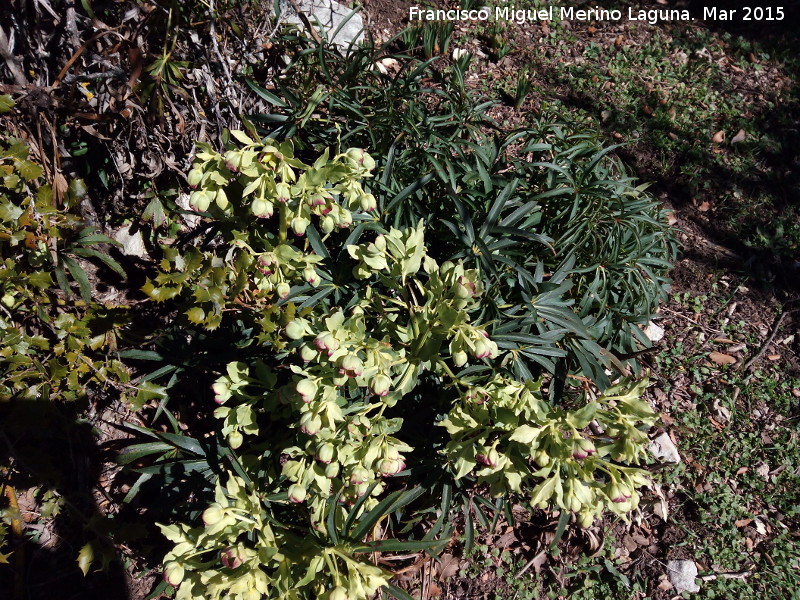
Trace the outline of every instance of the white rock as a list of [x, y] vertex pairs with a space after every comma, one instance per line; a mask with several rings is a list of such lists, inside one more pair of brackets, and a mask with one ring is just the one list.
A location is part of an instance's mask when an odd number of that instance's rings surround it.
[[[343, 49], [348, 48], [351, 44], [360, 42], [364, 35], [364, 22], [360, 13], [351, 14], [353, 10], [333, 0], [296, 0], [297, 7], [306, 14], [310, 23], [318, 28], [321, 37]], [[287, 23], [295, 24], [302, 29], [303, 25], [290, 2], [283, 0], [281, 4], [281, 13]]]
[[650, 451], [659, 461], [666, 463], [681, 463], [681, 458], [679, 452], [667, 433], [662, 433], [651, 441], [650, 447]]
[[140, 232], [138, 231], [131, 235], [130, 230], [130, 225], [121, 228], [115, 231], [112, 236], [116, 241], [122, 244], [121, 252], [128, 256], [134, 256], [140, 258], [146, 258], [148, 255]]
[[680, 594], [685, 591], [692, 593], [698, 592], [700, 588], [695, 581], [698, 571], [696, 564], [690, 560], [670, 560], [667, 565], [667, 570], [669, 579], [674, 588], [676, 593]]
[[655, 343], [660, 341], [664, 336], [665, 330], [658, 325], [654, 322], [650, 321], [644, 329], [644, 333], [651, 341]]

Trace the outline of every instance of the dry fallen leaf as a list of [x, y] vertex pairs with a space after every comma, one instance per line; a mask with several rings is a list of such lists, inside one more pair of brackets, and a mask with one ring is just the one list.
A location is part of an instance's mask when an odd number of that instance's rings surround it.
[[720, 144], [724, 141], [725, 137], [725, 133], [722, 129], [714, 134], [712, 138], [712, 142], [716, 144]]
[[631, 536], [626, 534], [623, 538], [623, 543], [625, 547], [629, 552], [633, 552], [638, 549], [638, 545], [635, 541]]
[[698, 210], [701, 212], [707, 212], [710, 208], [710, 204], [708, 201], [704, 201], [698, 206]]
[[439, 571], [438, 576], [440, 580], [445, 580], [457, 574], [459, 569], [459, 561], [452, 554], [446, 553], [448, 554], [442, 554], [439, 558], [440, 564], [438, 570]]
[[514, 542], [518, 541], [514, 533], [513, 527], [508, 527], [503, 534], [497, 537], [495, 541], [495, 545], [499, 548], [506, 548], [511, 546]]
[[716, 420], [712, 417], [708, 417], [708, 419], [711, 423], [716, 429], [721, 430], [725, 428], [723, 424]]
[[715, 413], [716, 417], [719, 422], [724, 423], [730, 421], [731, 414], [727, 407], [726, 407], [719, 402], [719, 399], [714, 399], [712, 406]]
[[778, 354], [771, 354], [766, 357], [771, 361], [776, 361], [780, 359], [782, 355]]
[[735, 523], [734, 523], [737, 528], [741, 528], [746, 526], [750, 524], [753, 520], [752, 518], [743, 518], [745, 519], [740, 519], [735, 521]]
[[718, 365], [734, 364], [738, 361], [736, 358], [727, 354], [720, 353], [714, 351], [709, 354], [709, 358]]
[[746, 139], [746, 133], [744, 129], [740, 129], [736, 134], [731, 140], [731, 144], [734, 144], [742, 142]]

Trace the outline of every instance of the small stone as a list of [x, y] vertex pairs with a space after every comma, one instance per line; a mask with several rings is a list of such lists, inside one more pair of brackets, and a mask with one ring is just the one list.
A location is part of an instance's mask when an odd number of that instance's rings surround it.
[[665, 463], [680, 463], [681, 459], [680, 455], [675, 445], [670, 438], [667, 433], [662, 433], [651, 441], [650, 450], [654, 457]]
[[132, 227], [129, 225], [116, 230], [113, 234], [113, 238], [122, 245], [121, 252], [125, 255], [130, 256], [134, 256], [138, 258], [148, 258], [148, 254], [145, 248], [141, 232], [137, 231], [131, 235], [130, 228]]
[[[364, 35], [364, 23], [362, 15], [357, 12], [353, 15], [353, 10], [334, 0], [298, 0], [297, 5], [308, 17], [309, 22], [318, 29], [322, 38], [336, 45], [341, 49], [347, 49], [351, 44], [360, 42]], [[285, 0], [281, 4], [281, 13], [287, 15], [286, 22], [295, 24], [302, 29], [302, 22], [295, 13], [293, 7]]]
[[654, 322], [650, 321], [644, 329], [645, 334], [649, 340], [655, 343], [659, 342], [665, 335], [665, 330]]
[[676, 594], [680, 594], [685, 591], [693, 593], [699, 592], [700, 588], [695, 581], [698, 571], [696, 564], [690, 560], [670, 560], [667, 565], [667, 570], [670, 582], [674, 588]]

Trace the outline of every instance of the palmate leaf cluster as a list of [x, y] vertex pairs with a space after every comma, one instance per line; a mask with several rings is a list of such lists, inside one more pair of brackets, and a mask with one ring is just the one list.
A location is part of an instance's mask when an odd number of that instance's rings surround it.
[[583, 374], [603, 387], [610, 383], [605, 370], [625, 370], [613, 355], [629, 355], [651, 343], [642, 332], [668, 288], [666, 273], [677, 249], [663, 211], [613, 155], [614, 147], [603, 146], [593, 134], [544, 114], [517, 131], [505, 131], [489, 117], [494, 102], [479, 102], [465, 84], [470, 61], [469, 54], [440, 67], [438, 59], [419, 60], [408, 54], [390, 51], [397, 39], [379, 48], [368, 45], [352, 49], [345, 59], [336, 48], [310, 44], [299, 36], [290, 40], [296, 51], [282, 79], [276, 81], [277, 95], [250, 84], [274, 105], [274, 113], [251, 116], [276, 138], [291, 136], [300, 149], [337, 143], [368, 148], [376, 158], [380, 175], [370, 184], [387, 223], [409, 226], [423, 218], [435, 246], [442, 255], [479, 269], [493, 291], [484, 301], [484, 318], [503, 322], [499, 344], [513, 350], [516, 376], [531, 378], [542, 372]]

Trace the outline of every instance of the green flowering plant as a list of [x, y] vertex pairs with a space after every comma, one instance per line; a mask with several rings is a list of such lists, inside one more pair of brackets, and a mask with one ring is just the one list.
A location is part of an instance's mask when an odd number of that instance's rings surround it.
[[361, 188], [360, 179], [369, 175], [375, 161], [363, 150], [353, 149], [329, 159], [326, 151], [312, 166], [295, 159], [291, 142], [255, 142], [243, 132], [236, 131], [231, 134], [243, 145], [220, 154], [201, 144], [187, 182], [194, 188], [189, 201], [195, 210], [223, 224], [222, 245], [215, 250], [201, 250], [192, 246], [181, 254], [173, 247], [165, 247], [160, 273], [142, 289], [154, 300], [163, 301], [177, 297], [189, 287], [194, 298], [185, 313], [191, 322], [215, 329], [221, 323], [223, 310], [237, 302], [266, 310], [264, 325], [275, 311], [269, 311], [275, 300], [288, 298], [292, 286], [315, 287], [322, 282], [316, 267], [322, 257], [298, 249], [288, 241], [290, 233], [303, 238], [314, 220], [325, 235], [352, 226], [352, 210], [373, 211], [377, 206], [375, 198]]
[[[597, 398], [578, 410], [570, 411], [551, 406], [542, 398], [540, 382], [517, 382], [496, 374], [488, 383], [467, 387], [447, 417], [439, 423], [452, 437], [444, 452], [453, 463], [457, 478], [473, 473], [479, 483], [488, 483], [494, 496], [531, 488], [531, 505], [543, 509], [553, 505], [577, 513], [579, 522], [588, 527], [604, 509], [623, 515], [638, 507], [639, 495], [636, 489], [649, 483], [642, 469], [625, 465], [638, 464], [645, 456], [647, 437], [640, 427], [654, 425], [656, 415], [647, 403], [639, 399], [646, 384], [643, 380], [632, 386], [626, 381], [607, 389]], [[590, 423], [594, 423], [597, 434], [585, 432]]]
[[[425, 239], [425, 221], [403, 228], [385, 227], [361, 181], [371, 175], [374, 159], [358, 148], [331, 157], [326, 151], [310, 165], [293, 157], [291, 143], [257, 142], [241, 132], [231, 133], [241, 145], [219, 154], [203, 147], [189, 177], [196, 189], [191, 202], [216, 233], [200, 247], [168, 248], [162, 272], [144, 288], [155, 301], [178, 297], [192, 305], [185, 311], [190, 320], [214, 329], [232, 312], [258, 325], [248, 359], [231, 362], [212, 386], [220, 433], [237, 455], [234, 472], [220, 473], [214, 501], [204, 506], [201, 525], [172, 524], [161, 528], [175, 546], [165, 559], [165, 581], [177, 588], [177, 598], [262, 598], [364, 600], [389, 583], [391, 574], [366, 561], [368, 552], [429, 548], [433, 541], [387, 540], [385, 536], [401, 530], [402, 507], [417, 514], [440, 502], [425, 486], [425, 473], [413, 464], [415, 456], [436, 457], [445, 477], [499, 496], [523, 495], [537, 508], [555, 507], [577, 513], [580, 524], [589, 525], [605, 508], [623, 516], [639, 504], [638, 488], [648, 483], [645, 470], [638, 468], [655, 414], [640, 398], [646, 382], [623, 381], [593, 399], [577, 398], [553, 407], [542, 393], [544, 379], [519, 381], [507, 367], [509, 357], [492, 337], [498, 323], [481, 321], [486, 287], [482, 272], [450, 260], [439, 261]], [[417, 398], [422, 388], [438, 390], [424, 399], [435, 406], [437, 431], [424, 448], [409, 442]]]

